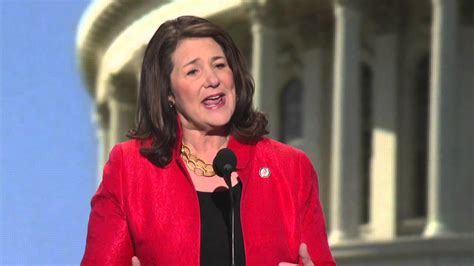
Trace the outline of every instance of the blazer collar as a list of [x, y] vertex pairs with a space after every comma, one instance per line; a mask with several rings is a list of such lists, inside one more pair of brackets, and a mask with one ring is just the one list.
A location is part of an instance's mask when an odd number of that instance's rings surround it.
[[246, 144], [239, 141], [238, 141], [232, 134], [229, 139], [228, 145], [227, 147], [235, 153], [237, 158], [237, 170], [242, 170], [246, 169], [251, 156], [253, 150], [255, 146], [251, 144]]

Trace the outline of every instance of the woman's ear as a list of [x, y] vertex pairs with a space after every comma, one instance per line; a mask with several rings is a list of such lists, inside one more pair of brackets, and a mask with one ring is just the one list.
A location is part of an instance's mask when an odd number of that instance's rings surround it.
[[172, 94], [168, 96], [168, 100], [170, 108], [173, 108], [175, 106], [175, 102], [174, 95], [172, 95]]

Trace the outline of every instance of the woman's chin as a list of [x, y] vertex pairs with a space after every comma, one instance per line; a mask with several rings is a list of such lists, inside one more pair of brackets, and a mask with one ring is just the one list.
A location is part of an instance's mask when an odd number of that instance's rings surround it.
[[211, 121], [210, 121], [207, 123], [206, 124], [207, 131], [212, 132], [222, 132], [226, 131], [230, 119], [216, 119]]
[[222, 130], [227, 128], [227, 124], [229, 123], [225, 122], [222, 122], [224, 123], [214, 123], [208, 124], [209, 128], [209, 129], [214, 130]]
[[228, 124], [231, 118], [231, 115], [226, 113], [215, 113], [213, 114], [207, 115], [205, 119], [204, 118], [205, 123], [211, 126], [216, 127], [220, 127], [224, 126]]

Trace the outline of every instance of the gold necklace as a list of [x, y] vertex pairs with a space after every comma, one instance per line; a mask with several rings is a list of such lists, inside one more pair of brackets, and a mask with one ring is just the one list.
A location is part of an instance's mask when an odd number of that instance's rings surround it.
[[204, 161], [196, 156], [192, 154], [190, 148], [183, 143], [181, 149], [181, 156], [185, 162], [189, 170], [190, 170], [199, 176], [211, 177], [215, 175], [215, 173], [212, 164], [208, 164]]

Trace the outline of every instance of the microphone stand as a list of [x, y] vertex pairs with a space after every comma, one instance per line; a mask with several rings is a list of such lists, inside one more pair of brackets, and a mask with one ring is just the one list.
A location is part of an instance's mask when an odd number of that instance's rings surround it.
[[230, 211], [231, 231], [231, 266], [235, 266], [235, 239], [234, 235], [235, 227], [234, 206], [233, 199], [232, 186], [231, 179], [230, 177], [232, 172], [228, 173], [226, 172], [224, 176], [224, 180], [225, 180], [229, 188], [229, 193], [230, 207]]
[[231, 173], [236, 170], [237, 160], [235, 155], [230, 149], [224, 148], [219, 151], [213, 161], [213, 167], [217, 175], [223, 177], [229, 189], [230, 214], [231, 232], [231, 266], [235, 266], [235, 235], [234, 237], [235, 225], [234, 208], [231, 178]]

